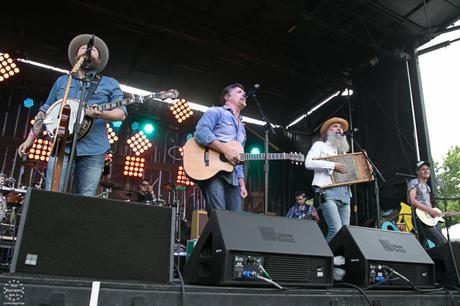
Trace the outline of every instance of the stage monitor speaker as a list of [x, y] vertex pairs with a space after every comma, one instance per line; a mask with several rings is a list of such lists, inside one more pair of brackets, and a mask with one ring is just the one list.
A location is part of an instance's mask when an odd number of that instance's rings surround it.
[[378, 288], [385, 287], [393, 287], [397, 288], [408, 287], [412, 287], [407, 282], [391, 270], [393, 270], [404, 276], [414, 285], [420, 287], [430, 287], [434, 286], [434, 263], [413, 234], [362, 227], [352, 226], [343, 226], [340, 230], [329, 243], [331, 249], [335, 256], [345, 256], [345, 263], [344, 267], [346, 272], [344, 280], [345, 282], [354, 284], [359, 286], [366, 287], [374, 285]]
[[248, 285], [252, 286], [269, 285], [261, 280], [247, 276], [256, 274], [265, 277], [264, 268], [273, 281], [283, 285], [304, 286], [321, 286], [326, 287], [332, 285], [332, 273], [333, 255], [316, 222], [311, 221], [228, 211], [222, 210], [215, 210], [209, 219], [184, 268], [184, 278], [187, 283], [221, 285]]
[[18, 235], [10, 271], [15, 272], [70, 276], [103, 279], [122, 279], [166, 283], [172, 281], [173, 261], [173, 245], [175, 213], [174, 209], [91, 197], [29, 189], [25, 198]]
[[[457, 278], [454, 262], [453, 263], [451, 252], [447, 242], [433, 248], [427, 249], [427, 254], [431, 257], [435, 264], [436, 277], [436, 281], [441, 284], [445, 287], [452, 288], [460, 288]], [[454, 256], [455, 262], [458, 268], [460, 268], [460, 242], [452, 242], [452, 249]]]

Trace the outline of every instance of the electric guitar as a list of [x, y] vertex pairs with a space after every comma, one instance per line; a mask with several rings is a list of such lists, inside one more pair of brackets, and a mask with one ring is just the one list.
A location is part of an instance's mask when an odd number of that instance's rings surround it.
[[[95, 107], [97, 110], [102, 111], [110, 110], [124, 105], [128, 105], [136, 103], [142, 103], [151, 99], [159, 99], [163, 100], [169, 98], [174, 99], [179, 96], [179, 92], [175, 89], [170, 89], [170, 90], [153, 93], [146, 96], [135, 96], [135, 97], [91, 106], [86, 103], [83, 104], [84, 110], [90, 107]], [[62, 98], [53, 103], [47, 110], [45, 118], [43, 122], [45, 125], [47, 132], [50, 137], [54, 137], [57, 130], [57, 125], [59, 116], [59, 112], [62, 102]], [[85, 111], [83, 111], [80, 120], [81, 125], [78, 134], [77, 139], [80, 140], [88, 134], [92, 128], [94, 119], [85, 116]], [[71, 109], [69, 123], [69, 135], [73, 135], [73, 128], [75, 123], [78, 110], [79, 100], [75, 99], [67, 99], [67, 105], [69, 105]], [[72, 137], [68, 137], [68, 142], [72, 141]]]
[[[187, 175], [193, 179], [199, 181], [209, 179], [221, 171], [231, 172], [234, 168], [234, 166], [226, 160], [223, 154], [206, 147], [200, 145], [191, 137], [183, 147], [183, 157], [184, 169]], [[256, 154], [244, 153], [244, 149], [240, 143], [236, 141], [231, 141], [225, 144], [240, 153], [241, 161], [254, 160], [265, 160], [265, 153]], [[268, 153], [268, 160], [292, 160], [300, 163], [304, 161], [304, 155], [296, 153]]]
[[416, 210], [416, 214], [420, 221], [426, 225], [430, 226], [434, 226], [439, 222], [445, 222], [445, 219], [442, 217], [448, 216], [446, 217], [450, 217], [460, 215], [460, 212], [442, 212], [439, 208], [435, 208], [433, 209], [437, 211], [442, 214], [440, 215], [442, 216], [432, 217], [429, 213], [417, 208]]

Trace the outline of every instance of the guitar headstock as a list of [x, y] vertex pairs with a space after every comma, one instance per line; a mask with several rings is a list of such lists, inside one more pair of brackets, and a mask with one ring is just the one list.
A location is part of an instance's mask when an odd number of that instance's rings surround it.
[[291, 153], [287, 153], [287, 159], [291, 160], [292, 164], [298, 165], [302, 165], [304, 162], [305, 158], [303, 154], [295, 152], [289, 152]]
[[81, 56], [74, 65], [70, 73], [73, 74], [77, 73], [78, 71], [81, 67], [84, 61], [85, 57], [83, 56]]
[[153, 94], [154, 97], [160, 99], [165, 100], [163, 99], [171, 98], [169, 99], [174, 99], [178, 98], [179, 94], [178, 90], [174, 89], [168, 89], [170, 90], [162, 91], [158, 92]]

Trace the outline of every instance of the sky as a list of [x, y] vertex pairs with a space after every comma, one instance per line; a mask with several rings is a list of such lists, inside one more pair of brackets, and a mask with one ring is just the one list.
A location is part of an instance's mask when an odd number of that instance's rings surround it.
[[[443, 161], [449, 149], [454, 146], [460, 146], [460, 137], [457, 124], [460, 123], [460, 40], [446, 47], [419, 56], [420, 71], [421, 75], [424, 100], [433, 161], [441, 163]], [[460, 38], [460, 29], [437, 37], [425, 45], [419, 48], [419, 50], [435, 44], [449, 40]], [[460, 26], [460, 21], [455, 24]]]

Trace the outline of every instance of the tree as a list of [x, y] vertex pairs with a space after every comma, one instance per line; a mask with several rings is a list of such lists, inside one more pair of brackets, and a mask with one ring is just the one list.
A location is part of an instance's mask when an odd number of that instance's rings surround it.
[[[436, 166], [437, 190], [437, 196], [444, 198], [460, 198], [460, 146], [456, 146], [450, 148], [441, 166], [440, 167]], [[442, 201], [438, 201], [438, 206], [444, 210], [445, 202], [447, 205], [447, 210], [452, 211], [460, 211], [460, 200], [450, 200], [446, 201], [440, 200]], [[452, 224], [459, 223], [460, 221], [460, 216], [458, 216], [453, 218]]]

